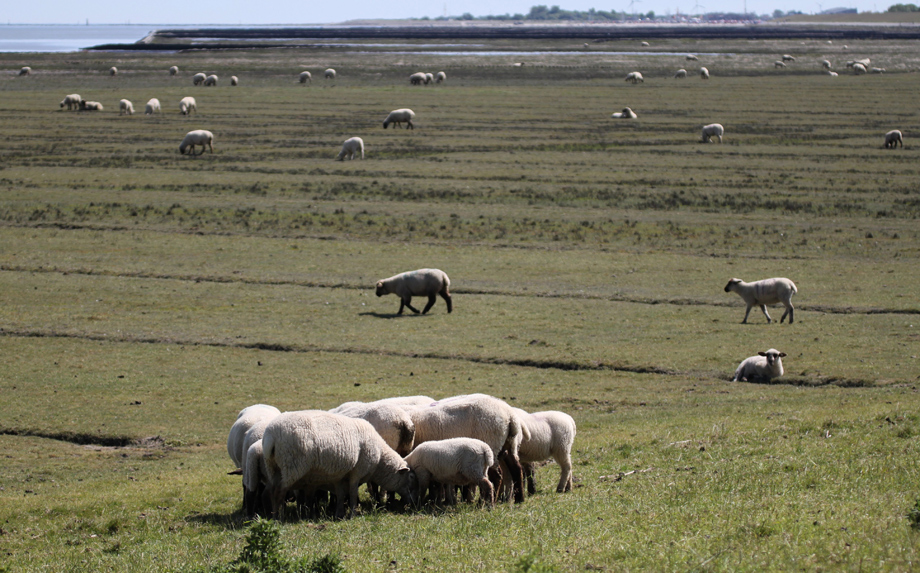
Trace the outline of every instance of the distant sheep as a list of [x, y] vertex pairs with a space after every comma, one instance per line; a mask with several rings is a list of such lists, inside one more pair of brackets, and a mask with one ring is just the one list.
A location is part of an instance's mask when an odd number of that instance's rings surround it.
[[783, 365], [781, 358], [786, 356], [786, 354], [772, 348], [765, 352], [759, 352], [758, 355], [747, 358], [739, 365], [735, 372], [733, 382], [744, 381], [758, 381], [765, 382], [775, 378], [781, 377], [784, 373]]
[[341, 161], [346, 158], [350, 160], [355, 160], [360, 152], [360, 159], [364, 159], [364, 141], [359, 137], [353, 137], [346, 140], [343, 144], [339, 154], [335, 159]]
[[828, 60], [824, 60], [823, 59], [822, 64], [823, 69], [828, 70], [832, 69], [832, 65], [830, 61]]
[[705, 67], [701, 67], [699, 71], [701, 79], [706, 80], [710, 79], [710, 74], [709, 70]]
[[386, 129], [391, 124], [395, 124], [396, 128], [402, 123], [407, 123], [406, 129], [414, 129], [414, 125], [411, 123], [415, 116], [415, 112], [410, 109], [404, 108], [396, 110], [390, 112], [383, 123], [383, 128]]
[[772, 278], [748, 283], [733, 277], [724, 288], [725, 292], [737, 292], [747, 305], [746, 312], [742, 323], [746, 323], [751, 310], [756, 304], [760, 307], [768, 323], [773, 322], [767, 311], [766, 305], [781, 303], [785, 306], [785, 311], [781, 318], [781, 324], [789, 315], [789, 323], [792, 324], [794, 319], [794, 308], [792, 304], [792, 296], [797, 293], [797, 288], [793, 282], [786, 278]]
[[434, 78], [433, 74], [429, 73], [425, 73], [425, 82], [423, 82], [427, 85], [433, 82]]
[[884, 148], [889, 149], [895, 149], [899, 143], [902, 149], [903, 147], [903, 142], [902, 133], [898, 130], [893, 130], [885, 133], [884, 144]]
[[82, 97], [78, 94], [68, 94], [60, 103], [60, 108], [64, 108], [66, 106], [68, 110], [75, 110], [79, 109], [80, 103]]
[[310, 72], [308, 71], [304, 71], [299, 74], [299, 83], [304, 84], [309, 82], [312, 83], [312, 76]]
[[179, 150], [181, 154], [185, 154], [187, 149], [192, 148], [188, 151], [190, 155], [195, 155], [195, 147], [200, 144], [203, 150], [198, 155], [202, 155], [207, 147], [213, 155], [213, 149], [212, 145], [213, 139], [213, 135], [210, 131], [204, 130], [194, 130], [187, 133], [180, 145]]
[[649, 42], [645, 41], [644, 41], [639, 44], [643, 47], [648, 47], [650, 46]]
[[145, 107], [145, 115], [150, 115], [161, 112], [161, 106], [159, 100], [156, 98], [151, 98], [147, 103]]
[[235, 76], [231, 76], [230, 81], [230, 85], [233, 86], [238, 86], [239, 82], [238, 77], [234, 75]]
[[104, 109], [103, 105], [99, 102], [91, 101], [81, 100], [79, 107], [80, 111], [103, 111]]
[[133, 115], [134, 112], [133, 103], [126, 99], [121, 99], [119, 103], [120, 111], [120, 115]]
[[417, 315], [419, 311], [410, 304], [413, 296], [427, 296], [428, 302], [421, 313], [426, 314], [435, 303], [438, 295], [445, 299], [448, 314], [452, 312], [452, 300], [449, 291], [450, 281], [446, 273], [438, 269], [424, 269], [405, 272], [376, 282], [375, 292], [378, 297], [388, 294], [395, 294], [401, 299], [398, 314], [402, 314], [405, 306]]
[[713, 123], [705, 126], [702, 128], [701, 143], [712, 143], [712, 137], [717, 137], [720, 144], [722, 143], [722, 137], [724, 133], [724, 129], [722, 125], [717, 123]]
[[117, 67], [114, 66], [109, 69], [109, 75], [111, 76], [115, 76], [118, 74], [118, 70]]
[[854, 63], [852, 67], [855, 76], [856, 75], [860, 75], [868, 73], [866, 68], [863, 64], [859, 63]]
[[885, 68], [874, 67], [869, 70], [872, 73], [876, 74], [880, 74], [886, 72]]
[[417, 72], [410, 75], [409, 79], [411, 85], [420, 85], [425, 82], [426, 78], [426, 74], [423, 72]]
[[625, 107], [621, 112], [616, 112], [611, 115], [612, 118], [625, 119], [634, 119], [638, 117], [629, 107]]
[[640, 83], [644, 83], [644, 79], [641, 73], [637, 71], [634, 71], [627, 74], [625, 78], [625, 82], [630, 82], [634, 84]]
[[784, 62], [780, 61], [775, 61], [774, 63], [774, 67], [777, 68], [785, 68], [786, 66], [786, 64]]
[[188, 96], [180, 99], [179, 108], [182, 115], [189, 115], [193, 112], [197, 112], [197, 107], [196, 102], [194, 97]]
[[781, 59], [784, 62], [792, 62], [796, 61], [795, 57], [792, 56], [788, 54], [784, 54]]
[[335, 80], [336, 78], [336, 72], [333, 68], [329, 68], [324, 71], [324, 75], [325, 79], [329, 80], [330, 79]]
[[193, 79], [193, 85], [197, 86], [203, 84], [207, 77], [206, 74], [202, 73], [197, 73], [193, 76], [192, 81]]
[[210, 86], [215, 86], [218, 84], [218, 80], [219, 80], [218, 76], [214, 74], [210, 74], [212, 75], [207, 76], [205, 80], [203, 85], [207, 87]]
[[699, 58], [695, 55], [691, 54], [687, 54], [684, 58], [688, 61], [698, 61]]
[[170, 76], [174, 76], [178, 74], [179, 70], [178, 66], [175, 66], [175, 65], [170, 67], [168, 71]]
[[522, 62], [516, 62], [512, 64], [512, 67], [524, 67], [526, 63]]
[[831, 77], [838, 77], [838, 73], [833, 71], [827, 71], [826, 74]]
[[23, 66], [20, 70], [18, 74], [20, 76], [26, 76], [31, 75], [32, 71], [32, 68], [28, 66]]
[[436, 77], [436, 83], [441, 83], [447, 80], [446, 72], [440, 71], [436, 74], [435, 79]]
[[477, 439], [461, 437], [430, 441], [421, 444], [405, 457], [405, 461], [417, 475], [420, 501], [433, 480], [444, 486], [452, 486], [447, 488], [449, 503], [453, 502], [454, 486], [478, 486], [480, 490], [480, 499], [490, 506], [494, 505], [494, 488], [488, 477], [488, 469], [495, 464], [495, 455], [489, 445]]
[[871, 62], [870, 58], [864, 58], [864, 59], [848, 61], [846, 65], [849, 68], [853, 68], [856, 64], [860, 64], [864, 67], [868, 68]]
[[686, 78], [688, 74], [686, 70], [687, 69], [680, 69], [675, 73], [674, 78], [681, 79]]

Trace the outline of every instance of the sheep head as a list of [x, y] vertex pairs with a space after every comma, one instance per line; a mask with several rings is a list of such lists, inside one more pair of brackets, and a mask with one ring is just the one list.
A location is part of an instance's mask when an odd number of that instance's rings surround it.
[[386, 294], [388, 294], [384, 286], [384, 285], [383, 281], [378, 281], [376, 284], [376, 296], [380, 297]]
[[731, 292], [733, 286], [739, 284], [744, 281], [740, 280], [742, 279], [732, 278], [727, 284], [724, 289], [725, 292]]
[[786, 353], [781, 352], [772, 348], [765, 352], [758, 352], [758, 355], [767, 358], [767, 364], [772, 367], [778, 359], [786, 356]]

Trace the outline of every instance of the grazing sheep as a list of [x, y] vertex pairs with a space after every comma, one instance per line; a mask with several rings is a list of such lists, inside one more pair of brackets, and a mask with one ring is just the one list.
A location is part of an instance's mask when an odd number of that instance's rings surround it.
[[571, 491], [573, 485], [571, 451], [576, 433], [576, 426], [572, 417], [565, 413], [557, 411], [548, 411], [531, 413], [515, 408], [516, 412], [529, 432], [529, 436], [523, 439], [519, 448], [519, 457], [528, 480], [528, 493], [534, 494], [536, 490], [533, 475], [533, 464], [553, 458], [560, 467], [560, 477], [556, 491], [560, 493]]
[[827, 71], [826, 74], [831, 77], [838, 77], [838, 73], [833, 71]]
[[675, 73], [674, 78], [682, 79], [687, 77], [688, 73], [687, 73], [686, 69], [680, 69]]
[[329, 68], [324, 71], [324, 76], [326, 80], [330, 79], [335, 80], [336, 78], [336, 72], [333, 68]]
[[60, 108], [64, 108], [66, 106], [69, 111], [78, 109], [82, 98], [79, 94], [68, 94], [60, 103]]
[[243, 462], [247, 446], [244, 446], [244, 438], [248, 430], [263, 420], [269, 420], [282, 413], [278, 409], [272, 406], [261, 404], [256, 404], [242, 409], [238, 414], [236, 421], [232, 425], [228, 436], [227, 445], [228, 454], [236, 467], [241, 469]]
[[159, 100], [156, 98], [151, 98], [147, 103], [145, 107], [145, 115], [150, 115], [161, 112], [161, 108]]
[[425, 82], [426, 78], [426, 74], [423, 72], [417, 72], [410, 75], [409, 79], [411, 85], [420, 85]]
[[637, 71], [634, 71], [627, 74], [625, 78], [625, 82], [630, 82], [634, 84], [640, 83], [640, 82], [644, 83], [644, 79], [641, 73]]
[[650, 46], [649, 42], [645, 41], [644, 41], [639, 44], [643, 47], [648, 47]]
[[103, 105], [99, 102], [91, 101], [81, 100], [78, 108], [82, 111], [103, 111], [104, 109]]
[[308, 71], [304, 71], [299, 74], [299, 83], [304, 84], [308, 82], [312, 83], [312, 76], [310, 72]]
[[742, 324], [746, 323], [751, 310], [756, 304], [760, 307], [768, 323], [773, 322], [767, 311], [766, 305], [782, 303], [786, 309], [781, 318], [781, 324], [789, 315], [789, 323], [792, 324], [794, 319], [794, 308], [791, 300], [793, 295], [797, 293], [797, 288], [791, 280], [784, 278], [773, 278], [747, 283], [737, 278], [732, 278], [724, 288], [725, 292], [737, 292], [745, 302], [747, 306], [745, 315]]
[[133, 115], [134, 112], [133, 103], [126, 99], [121, 99], [119, 103], [120, 109], [120, 115]]
[[860, 64], [864, 67], [868, 68], [871, 62], [870, 58], [864, 58], [864, 59], [848, 61], [846, 65], [849, 68], [853, 68], [856, 64]]
[[415, 428], [411, 418], [406, 409], [396, 404], [377, 401], [369, 403], [347, 403], [330, 410], [331, 413], [339, 414], [352, 418], [362, 419], [369, 422], [388, 445], [400, 455], [405, 456], [412, 451], [414, 444]]
[[118, 73], [117, 67], [114, 66], [109, 69], [109, 75], [112, 76], [116, 76]]
[[178, 66], [175, 66], [175, 65], [170, 67], [168, 71], [170, 76], [174, 76], [178, 74], [179, 70]]
[[[460, 437], [434, 441], [429, 441], [421, 444], [405, 457], [405, 461], [417, 475], [420, 503], [432, 480], [444, 486], [478, 486], [480, 490], [480, 500], [494, 507], [494, 488], [488, 477], [488, 469], [495, 464], [495, 456], [489, 445], [479, 440], [471, 438]], [[447, 495], [450, 503], [454, 502], [454, 487], [447, 487]]]
[[418, 270], [406, 272], [376, 282], [376, 296], [380, 297], [387, 294], [395, 294], [400, 297], [400, 305], [398, 314], [402, 314], [405, 306], [418, 315], [419, 311], [410, 304], [413, 296], [428, 296], [428, 302], [421, 314], [426, 314], [435, 303], [438, 294], [446, 301], [448, 314], [452, 312], [452, 300], [449, 291], [450, 280], [444, 272], [438, 269], [423, 268]]
[[796, 59], [792, 56], [787, 54], [783, 54], [781, 60], [784, 62], [794, 62]]
[[823, 69], [828, 70], [832, 69], [832, 65], [830, 61], [828, 60], [824, 60], [823, 59], [822, 64]]
[[855, 76], [856, 75], [861, 75], [867, 73], [867, 69], [866, 68], [863, 64], [859, 63], [855, 63], [852, 67]]
[[759, 352], [758, 355], [747, 358], [739, 365], [735, 372], [733, 382], [744, 381], [762, 381], [766, 382], [783, 375], [784, 371], [781, 358], [787, 355], [772, 348], [765, 352]]
[[774, 67], [777, 68], [785, 68], [786, 66], [786, 64], [781, 61], [775, 61], [774, 63]]
[[213, 74], [212, 74], [208, 76], [207, 76], [205, 80], [203, 85], [206, 87], [211, 86], [216, 86], [218, 82], [219, 79], [217, 75]]
[[189, 155], [195, 155], [195, 148], [198, 144], [202, 146], [202, 151], [198, 155], [204, 154], [206, 146], [213, 153], [213, 149], [212, 145], [213, 139], [213, 135], [210, 131], [204, 130], [194, 130], [187, 133], [180, 145], [179, 150], [181, 154], [185, 154], [187, 149], [190, 147]]
[[629, 107], [625, 107], [621, 112], [616, 112], [611, 115], [612, 118], [627, 119], [634, 119], [638, 117]]
[[902, 133], [898, 130], [893, 130], [885, 133], [884, 144], [884, 148], [888, 149], [889, 148], [894, 149], [900, 144], [903, 149], [903, 142]]
[[699, 71], [700, 71], [700, 75], [701, 79], [706, 80], [710, 79], [710, 74], [709, 70], [705, 67], [701, 67]]
[[352, 137], [345, 141], [342, 146], [341, 150], [335, 160], [343, 161], [346, 157], [350, 160], [356, 159], [360, 151], [360, 158], [364, 160], [364, 141], [359, 137]]
[[724, 133], [724, 129], [722, 125], [717, 123], [713, 123], [703, 127], [702, 130], [701, 143], [712, 143], [712, 137], [717, 137], [720, 144], [722, 143], [722, 137]]
[[395, 124], [395, 127], [399, 127], [401, 123], [407, 123], [406, 129], [414, 129], [414, 125], [411, 123], [415, 116], [415, 112], [410, 109], [404, 108], [396, 110], [390, 112], [383, 123], [383, 128], [386, 129], [390, 123]]
[[207, 78], [206, 74], [202, 73], [196, 73], [193, 77], [193, 85], [197, 86], [200, 85], [205, 82], [206, 78]]
[[512, 67], [524, 67], [526, 63], [522, 62], [517, 62], [512, 64]]
[[434, 78], [433, 74], [429, 73], [425, 73], [425, 79], [424, 83], [427, 85], [433, 82]]
[[[265, 516], [264, 509], [260, 509], [260, 500], [265, 488], [262, 484], [266, 475], [262, 458], [261, 441], [265, 428], [270, 421], [281, 413], [277, 408], [261, 404], [257, 404], [241, 410], [229, 433], [227, 444], [228, 453], [243, 477], [243, 510], [248, 517], [259, 513]], [[253, 450], [252, 445], [259, 442], [258, 450]]]
[[698, 61], [698, 57], [695, 55], [691, 54], [687, 54], [684, 58], [688, 61]]
[[181, 99], [179, 104], [179, 108], [182, 115], [190, 115], [193, 111], [197, 113], [197, 107], [196, 102], [194, 97], [188, 96]]
[[[257, 515], [266, 517], [270, 516], [271, 508], [270, 489], [268, 469], [264, 461], [263, 443], [261, 437], [247, 448], [243, 466], [239, 471], [243, 477], [243, 514], [251, 519]], [[262, 433], [264, 433], [264, 427], [261, 427]]]
[[441, 83], [445, 81], [446, 81], [447, 77], [445, 72], [443, 71], [439, 71], [436, 75], [436, 83]]
[[32, 68], [28, 66], [23, 66], [20, 70], [18, 74], [20, 76], [26, 76], [31, 75], [32, 71]]
[[234, 75], [235, 76], [231, 76], [230, 81], [230, 85], [233, 86], [237, 86], [239, 83], [238, 77]]
[[883, 68], [874, 67], [869, 70], [872, 73], [876, 74], [880, 74], [886, 72], [886, 70], [887, 69]]
[[282, 414], [271, 421], [266, 428], [262, 440], [264, 458], [270, 486], [273, 517], [281, 520], [284, 501], [288, 492], [294, 489], [304, 489], [309, 496], [320, 486], [333, 486], [337, 497], [336, 518], [345, 517], [344, 502], [347, 487], [349, 503], [349, 517], [354, 515], [358, 499], [358, 487], [363, 483], [371, 481], [390, 491], [398, 492], [403, 500], [416, 501], [418, 489], [416, 475], [396, 452], [388, 446], [367, 421], [325, 412], [303, 411]]

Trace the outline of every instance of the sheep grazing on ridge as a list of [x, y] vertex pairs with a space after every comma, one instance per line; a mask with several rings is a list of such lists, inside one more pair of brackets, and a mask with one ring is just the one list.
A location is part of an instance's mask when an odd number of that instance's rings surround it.
[[625, 78], [625, 82], [630, 82], [634, 84], [640, 83], [644, 83], [644, 79], [641, 73], [637, 71], [634, 71], [627, 74]]
[[849, 68], [853, 68], [856, 64], [860, 64], [864, 67], [868, 68], [871, 62], [870, 58], [865, 58], [863, 59], [848, 61], [846, 65]]
[[318, 487], [333, 486], [337, 498], [336, 517], [345, 518], [344, 501], [347, 493], [349, 504], [349, 517], [354, 515], [358, 500], [358, 488], [364, 482], [374, 482], [387, 490], [397, 492], [403, 500], [416, 501], [418, 488], [416, 475], [401, 456], [390, 448], [367, 421], [325, 412], [303, 411], [281, 414], [269, 422], [262, 439], [263, 455], [268, 475], [273, 517], [281, 520], [286, 494], [293, 489], [303, 489], [310, 498]]
[[629, 107], [625, 107], [621, 112], [616, 112], [611, 115], [612, 118], [625, 119], [634, 119], [638, 117]]
[[884, 148], [889, 149], [895, 149], [899, 143], [902, 149], [903, 147], [903, 140], [902, 133], [898, 130], [893, 130], [885, 133], [884, 144]]
[[114, 66], [109, 69], [109, 75], [111, 76], [115, 76], [118, 74], [118, 70], [117, 67]]
[[311, 82], [312, 84], [312, 76], [310, 72], [308, 71], [304, 71], [299, 74], [299, 75], [298, 79], [300, 84], [306, 84], [307, 82]]
[[183, 115], [190, 115], [193, 111], [197, 113], [197, 107], [196, 102], [194, 97], [188, 96], [181, 99], [179, 105], [180, 113]]
[[81, 100], [79, 106], [79, 111], [103, 111], [104, 109], [103, 105], [99, 102], [93, 101]]
[[832, 69], [832, 65], [830, 61], [828, 60], [824, 60], [823, 59], [822, 64], [823, 69], [828, 70]]
[[695, 55], [691, 54], [687, 54], [684, 58], [688, 61], [698, 61], [699, 58]]
[[212, 75], [207, 76], [205, 80], [203, 85], [206, 87], [212, 86], [216, 86], [218, 84], [218, 80], [219, 80], [218, 76], [214, 74], [210, 74]]
[[60, 108], [64, 108], [66, 106], [69, 111], [79, 109], [80, 103], [82, 97], [78, 94], [68, 94], [60, 103]]
[[[488, 444], [473, 438], [459, 437], [422, 443], [406, 456], [405, 460], [409, 466], [417, 475], [420, 503], [432, 480], [446, 487], [448, 503], [454, 504], [454, 486], [478, 486], [480, 491], [480, 501], [494, 507], [495, 494], [494, 488], [488, 477], [488, 471], [495, 463], [494, 453]], [[436, 497], [429, 493], [428, 500]]]
[[758, 381], [767, 382], [774, 378], [778, 378], [784, 374], [783, 364], [781, 358], [786, 356], [786, 354], [772, 348], [765, 352], [759, 352], [758, 355], [750, 357], [741, 362], [736, 370], [732, 381], [736, 382], [741, 381]]
[[572, 490], [573, 484], [571, 451], [576, 433], [576, 426], [573, 418], [567, 414], [557, 411], [549, 411], [530, 413], [514, 407], [516, 412], [529, 432], [529, 436], [523, 439], [519, 448], [519, 458], [528, 482], [528, 493], [534, 494], [536, 490], [534, 479], [533, 464], [553, 458], [560, 467], [560, 477], [556, 491], [562, 493]]
[[677, 71], [673, 77], [677, 79], [681, 79], [686, 78], [688, 74], [686, 70], [687, 69], [681, 69], [677, 70]]
[[156, 98], [151, 98], [147, 103], [145, 107], [145, 115], [150, 115], [161, 112], [161, 106], [159, 100]]
[[783, 62], [792, 62], [796, 61], [795, 57], [792, 56], [788, 54], [783, 54], [781, 60]]
[[710, 79], [710, 74], [709, 70], [705, 67], [701, 67], [699, 71], [700, 71], [700, 75], [701, 79], [706, 80]]
[[446, 72], [440, 71], [436, 74], [435, 79], [436, 77], [436, 83], [440, 84], [441, 83], [447, 80]]
[[410, 75], [409, 79], [411, 85], [420, 85], [425, 82], [426, 76], [425, 72], [417, 72]]
[[524, 67], [526, 63], [522, 62], [516, 62], [512, 64], [512, 67]]
[[410, 109], [405, 108], [396, 110], [390, 112], [383, 122], [383, 128], [386, 129], [390, 124], [394, 124], [395, 127], [399, 127], [401, 123], [407, 123], [406, 129], [415, 129], [412, 120], [415, 116], [415, 112]]
[[207, 77], [206, 74], [202, 73], [197, 73], [193, 76], [192, 81], [193, 79], [193, 85], [197, 86], [203, 84]]
[[168, 72], [170, 76], [175, 76], [178, 74], [179, 70], [178, 66], [173, 65], [169, 68]]
[[645, 41], [644, 41], [639, 45], [642, 47], [648, 47], [650, 46], [649, 42]]
[[239, 82], [238, 77], [234, 75], [235, 76], [231, 76], [230, 81], [230, 85], [233, 86], [238, 86]]
[[119, 103], [120, 111], [120, 115], [133, 115], [134, 112], [133, 103], [126, 99], [121, 99]]
[[702, 128], [701, 143], [712, 143], [712, 137], [717, 137], [720, 144], [722, 143], [722, 137], [724, 133], [724, 129], [722, 125], [717, 123], [713, 123], [705, 126]]
[[18, 74], [20, 76], [26, 76], [31, 75], [32, 71], [32, 68], [28, 66], [23, 66], [20, 70]]
[[204, 130], [194, 130], [187, 133], [180, 145], [179, 150], [181, 154], [185, 154], [187, 149], [191, 148], [189, 154], [195, 156], [195, 146], [201, 145], [202, 151], [198, 155], [202, 155], [207, 147], [213, 155], [213, 149], [212, 145], [213, 139], [213, 135], [210, 131]]
[[781, 318], [781, 324], [789, 315], [789, 323], [792, 324], [794, 319], [794, 308], [792, 304], [792, 296], [797, 293], [797, 288], [793, 282], [786, 278], [772, 278], [748, 283], [733, 277], [724, 288], [724, 292], [737, 292], [745, 302], [747, 306], [745, 315], [742, 324], [746, 323], [751, 310], [756, 304], [760, 307], [768, 323], [773, 322], [767, 310], [766, 305], [781, 303], [785, 306], [785, 311]]
[[826, 74], [827, 75], [831, 77], [838, 77], [838, 73], [833, 71], [827, 71]]
[[430, 73], [425, 73], [425, 82], [424, 82], [426, 85], [431, 84], [434, 80], [434, 75]]
[[395, 294], [400, 297], [400, 306], [397, 314], [402, 314], [405, 306], [418, 315], [419, 311], [410, 304], [413, 296], [428, 296], [428, 303], [420, 314], [426, 314], [435, 303], [438, 294], [445, 300], [448, 314], [452, 312], [452, 300], [449, 291], [450, 281], [446, 273], [438, 269], [423, 268], [418, 270], [405, 272], [376, 282], [375, 292], [378, 297], [388, 294]]
[[359, 137], [353, 137], [346, 140], [343, 144], [341, 150], [335, 160], [341, 161], [345, 159], [353, 160], [357, 158], [360, 152], [360, 159], [364, 159], [364, 141]]
[[876, 74], [880, 74], [886, 72], [885, 68], [874, 67], [869, 70], [872, 73]]
[[786, 64], [784, 62], [780, 61], [775, 61], [774, 63], [774, 67], [777, 68], [786, 68]]
[[330, 79], [335, 80], [336, 78], [336, 72], [333, 68], [329, 68], [324, 71], [324, 75], [325, 79], [329, 80]]
[[857, 62], [853, 64], [852, 68], [854, 73], [854, 75], [859, 75], [866, 74], [867, 72], [867, 68], [862, 64]]

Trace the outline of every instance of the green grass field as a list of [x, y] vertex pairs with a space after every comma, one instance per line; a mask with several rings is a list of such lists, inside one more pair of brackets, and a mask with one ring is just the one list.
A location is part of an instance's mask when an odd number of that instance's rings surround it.
[[[195, 571], [230, 564], [245, 544], [239, 485], [224, 442], [239, 409], [261, 401], [289, 411], [408, 394], [491, 393], [529, 411], [560, 409], [576, 418], [575, 491], [554, 494], [558, 468], [551, 463], [538, 471], [540, 492], [520, 505], [388, 513], [363, 502], [360, 517], [347, 521], [291, 521], [281, 528], [288, 557], [339, 556], [348, 571], [486, 571], [547, 570], [912, 570], [920, 558], [920, 536], [907, 516], [920, 497], [920, 288], [920, 205], [916, 99], [920, 50], [908, 43], [732, 42], [671, 40], [651, 47], [658, 55], [633, 55], [637, 42], [603, 42], [578, 55], [581, 42], [527, 43], [539, 55], [445, 55], [379, 47], [163, 54], [0, 54], [0, 181], [0, 571]], [[373, 295], [376, 280], [419, 267], [440, 267], [451, 276], [455, 312], [448, 315], [442, 300], [426, 316], [396, 315], [398, 299]], [[745, 325], [742, 299], [722, 289], [731, 277], [753, 280], [789, 276], [798, 286], [795, 324], [768, 324], [756, 308]], [[730, 383], [739, 361], [771, 346], [786, 352], [786, 375], [771, 384]], [[215, 152], [194, 158], [178, 154], [180, 139], [192, 128], [213, 131]], [[381, 129], [386, 112], [405, 106], [417, 112], [415, 131]], [[105, 106], [99, 114], [60, 111], [57, 102], [74, 91]], [[363, 137], [365, 161], [334, 162], [342, 140]], [[716, 121], [726, 126], [724, 145], [700, 145], [700, 127]], [[866, 56], [888, 73], [849, 76], [844, 63]], [[444, 85], [410, 87], [409, 73], [446, 71]], [[218, 88], [193, 87], [189, 77], [200, 70], [221, 76]], [[881, 149], [885, 131], [902, 130], [904, 149]], [[180, 116], [177, 101], [188, 94], [198, 99], [198, 115]], [[158, 97], [164, 113], [145, 118], [144, 103]], [[631, 122], [609, 118], [626, 105], [640, 116]], [[771, 63], [785, 52], [798, 60], [780, 72]], [[134, 102], [135, 116], [118, 116], [120, 98]], [[841, 72], [836, 79], [820, 73], [825, 57]], [[624, 75], [640, 69], [646, 83], [626, 85]], [[314, 73], [311, 86], [296, 83], [303, 68]], [[339, 72], [334, 84], [320, 77], [329, 65]], [[711, 69], [708, 83], [694, 75], [699, 64]], [[700, 53], [698, 64], [667, 53]], [[685, 81], [670, 79], [681, 66], [692, 73]], [[24, 64], [36, 70], [29, 78], [14, 74]]]

